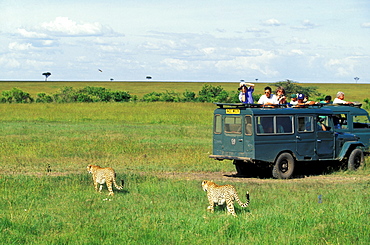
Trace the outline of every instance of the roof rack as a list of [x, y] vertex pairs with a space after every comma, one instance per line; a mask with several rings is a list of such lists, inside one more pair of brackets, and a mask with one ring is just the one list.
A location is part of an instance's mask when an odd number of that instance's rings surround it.
[[361, 103], [345, 104], [336, 104], [322, 103], [318, 103], [310, 105], [308, 104], [300, 105], [290, 106], [287, 104], [281, 104], [283, 105], [277, 104], [267, 104], [269, 105], [263, 104], [255, 104], [235, 103], [222, 103], [216, 102], [213, 104], [215, 104], [220, 108], [270, 108], [274, 109], [279, 108], [320, 108], [324, 106], [349, 106], [356, 107], [360, 108], [362, 105]]
[[268, 109], [285, 108], [319, 108], [326, 104], [301, 105], [297, 106], [290, 106], [287, 104], [255, 104], [235, 103], [220, 103], [216, 102], [213, 104], [215, 104], [220, 108], [264, 108]]
[[355, 102], [351, 104], [338, 103], [332, 104], [324, 104], [322, 105], [331, 106], [349, 106], [354, 107], [361, 108], [362, 104], [362, 103]]

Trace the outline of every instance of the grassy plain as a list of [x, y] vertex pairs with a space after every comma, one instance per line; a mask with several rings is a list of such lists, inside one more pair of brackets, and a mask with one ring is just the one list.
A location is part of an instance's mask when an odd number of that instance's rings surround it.
[[[206, 195], [200, 187], [202, 173], [231, 172], [234, 168], [230, 161], [219, 162], [208, 158], [212, 147], [212, 115], [215, 105], [204, 103], [123, 103], [53, 104], [0, 104], [0, 209], [0, 243], [7, 244], [218, 244], [370, 244], [369, 203], [370, 171], [368, 167], [356, 172], [340, 171], [329, 175], [290, 180], [223, 178], [217, 182], [221, 184], [234, 183], [243, 201], [247, 189], [251, 194], [251, 205], [244, 209], [237, 206], [237, 218], [229, 217], [222, 208], [217, 208], [214, 214], [208, 213]], [[115, 191], [115, 197], [108, 197], [106, 187], [101, 195], [94, 191], [91, 178], [86, 171], [87, 164], [115, 167], [119, 179], [125, 179], [124, 191]], [[161, 84], [150, 91], [186, 89], [197, 92], [203, 85], [185, 84], [179, 88], [177, 84]], [[47, 92], [55, 83], [42, 83], [32, 91]], [[122, 90], [129, 91], [135, 87], [143, 88], [137, 93], [147, 93], [146, 86], [132, 84], [131, 88], [116, 88]], [[348, 94], [359, 93], [366, 88], [348, 87]], [[81, 86], [100, 86], [111, 88], [104, 82], [102, 85], [86, 84]], [[16, 86], [10, 85], [28, 92], [32, 92], [26, 87]], [[322, 195], [322, 202], [318, 202], [318, 195]], [[5, 90], [1, 82], [0, 91]], [[336, 90], [346, 90], [335, 86]], [[177, 173], [185, 173], [174, 178]], [[49, 164], [51, 172], [46, 171]]]
[[[145, 94], [153, 92], [161, 92], [172, 91], [182, 93], [188, 90], [196, 93], [201, 90], [204, 84], [211, 84], [214, 86], [221, 86], [227, 91], [237, 91], [238, 82], [232, 83], [223, 83], [215, 82], [211, 83], [199, 82], [154, 82], [150, 81], [146, 82], [8, 82], [4, 81], [0, 83], [0, 92], [4, 90], [11, 90], [14, 86], [24, 91], [30, 93], [30, 95], [36, 98], [37, 94], [43, 92], [50, 94], [54, 93], [63, 87], [67, 86], [75, 88], [82, 88], [88, 86], [92, 86], [108, 88], [112, 90], [117, 90], [129, 92], [132, 95], [137, 95], [140, 100]], [[328, 84], [322, 83], [318, 84], [310, 83], [300, 83], [301, 86], [315, 86], [319, 92], [325, 95], [331, 95], [334, 99], [337, 91], [343, 91], [346, 96], [346, 100], [353, 101], [363, 102], [363, 100], [370, 97], [368, 93], [370, 89], [370, 84], [341, 83], [335, 84]], [[263, 94], [263, 88], [269, 84], [266, 83], [256, 83], [255, 94]]]

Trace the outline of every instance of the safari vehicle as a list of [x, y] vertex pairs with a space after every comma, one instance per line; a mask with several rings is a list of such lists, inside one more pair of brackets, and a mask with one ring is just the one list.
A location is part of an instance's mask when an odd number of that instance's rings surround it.
[[[322, 106], [318, 105], [301, 108], [271, 107], [265, 107], [255, 104], [243, 104], [215, 103], [218, 107], [214, 112], [213, 141], [213, 153], [210, 157], [219, 160], [232, 160], [239, 175], [248, 175], [255, 167], [271, 169], [273, 177], [285, 179], [292, 177], [297, 164], [304, 163], [316, 163], [332, 161], [347, 165], [348, 169], [355, 170], [364, 163], [364, 154], [368, 153], [370, 133], [369, 124], [361, 124], [363, 130], [359, 137], [355, 134], [360, 128], [355, 127], [359, 122], [355, 121], [358, 116], [366, 116], [367, 123], [369, 119], [366, 110], [345, 106]], [[341, 129], [337, 124], [339, 117], [340, 114]]]
[[334, 130], [337, 132], [354, 134], [359, 137], [359, 140], [364, 144], [366, 148], [366, 152], [369, 152], [370, 144], [370, 119], [367, 111], [361, 108], [361, 104], [355, 105], [339, 105], [332, 104], [322, 107], [327, 108], [333, 111]]

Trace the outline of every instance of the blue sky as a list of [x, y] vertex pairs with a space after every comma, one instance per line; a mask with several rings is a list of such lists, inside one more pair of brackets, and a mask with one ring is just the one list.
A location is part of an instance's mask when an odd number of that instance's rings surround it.
[[153, 80], [186, 81], [251, 81], [255, 80], [273, 82], [289, 79], [300, 82], [325, 82], [354, 83], [354, 77], [360, 77], [359, 82], [370, 82], [370, 0], [323, 0], [300, 1], [288, 0], [270, 1], [232, 0], [226, 1], [212, 0], [164, 1], [138, 0], [134, 1], [120, 0], [101, 1], [93, 0], [34, 1], [22, 0], [0, 0], [0, 66], [0, 80], [43, 80], [42, 72], [51, 72], [50, 81], [108, 81], [112, 78], [117, 81], [126, 81], [145, 80], [145, 76], [152, 76]]

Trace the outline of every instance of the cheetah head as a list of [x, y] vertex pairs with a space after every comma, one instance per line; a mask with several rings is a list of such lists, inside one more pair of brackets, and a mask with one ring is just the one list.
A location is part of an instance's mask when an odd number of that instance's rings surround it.
[[210, 181], [206, 180], [203, 180], [202, 183], [202, 187], [204, 191], [207, 191], [208, 187], [208, 185]]

